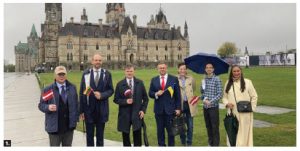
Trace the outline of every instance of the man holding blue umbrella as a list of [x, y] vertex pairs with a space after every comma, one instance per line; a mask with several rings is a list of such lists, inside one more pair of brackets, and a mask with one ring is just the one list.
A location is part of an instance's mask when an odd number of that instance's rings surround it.
[[208, 142], [209, 146], [219, 146], [220, 137], [219, 134], [219, 101], [222, 97], [222, 83], [218, 76], [215, 76], [223, 73], [227, 73], [229, 68], [229, 64], [215, 54], [198, 53], [185, 59], [184, 60], [187, 67], [193, 71], [200, 74], [205, 74], [205, 78], [202, 80], [201, 89], [202, 96], [203, 102], [203, 107], [204, 117], [206, 125], [208, 137]]
[[220, 137], [219, 134], [219, 101], [222, 97], [222, 83], [218, 76], [217, 77], [214, 73], [214, 67], [212, 63], [207, 63], [205, 69], [206, 73], [205, 77], [202, 81], [201, 90], [203, 98], [203, 113], [206, 125], [208, 138], [208, 142], [209, 146], [219, 146]]

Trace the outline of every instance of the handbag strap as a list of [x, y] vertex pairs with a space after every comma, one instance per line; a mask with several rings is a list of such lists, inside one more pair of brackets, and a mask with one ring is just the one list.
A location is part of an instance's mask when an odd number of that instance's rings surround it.
[[235, 91], [234, 86], [234, 81], [232, 84], [233, 88], [234, 96], [236, 104], [237, 104]]
[[[236, 97], [234, 86], [234, 82], [232, 83], [234, 95], [235, 101], [237, 104]], [[251, 98], [250, 101], [251, 103]]]

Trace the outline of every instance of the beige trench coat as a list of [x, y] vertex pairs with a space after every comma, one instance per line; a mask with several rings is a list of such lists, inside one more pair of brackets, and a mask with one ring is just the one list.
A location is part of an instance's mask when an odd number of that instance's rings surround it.
[[179, 83], [181, 94], [181, 105], [183, 110], [183, 100], [184, 96], [183, 98], [184, 93], [182, 92], [185, 92], [187, 96], [191, 115], [193, 117], [198, 113], [198, 109], [197, 106], [199, 102], [199, 100], [196, 104], [192, 105], [190, 103], [191, 100], [194, 95], [194, 91], [196, 88], [196, 84], [194, 78], [191, 76], [186, 76], [185, 86], [184, 88], [180, 79], [179, 80], [179, 76], [178, 74]]
[[[224, 90], [223, 101], [224, 105], [227, 105], [227, 103], [231, 103], [234, 104], [233, 113], [237, 118], [239, 122], [239, 127], [237, 137], [236, 146], [253, 146], [253, 112], [249, 113], [239, 113], [237, 110], [236, 104], [232, 86], [230, 89], [227, 94], [225, 91], [228, 80], [225, 85]], [[257, 104], [257, 99], [258, 97], [255, 89], [250, 79], [245, 79], [245, 89], [243, 93], [240, 90], [240, 80], [234, 82], [234, 86], [237, 103], [240, 100], [251, 100], [252, 110], [255, 111]], [[230, 113], [230, 109], [227, 109], [227, 113]]]

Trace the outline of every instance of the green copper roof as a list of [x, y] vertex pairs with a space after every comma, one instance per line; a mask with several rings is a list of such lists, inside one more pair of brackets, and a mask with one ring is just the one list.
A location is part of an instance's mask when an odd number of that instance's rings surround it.
[[18, 53], [26, 53], [28, 49], [28, 44], [27, 43], [23, 43], [19, 42], [17, 46], [15, 47], [15, 51]]
[[38, 37], [35, 27], [35, 25], [33, 23], [31, 31], [30, 36], [33, 36]]

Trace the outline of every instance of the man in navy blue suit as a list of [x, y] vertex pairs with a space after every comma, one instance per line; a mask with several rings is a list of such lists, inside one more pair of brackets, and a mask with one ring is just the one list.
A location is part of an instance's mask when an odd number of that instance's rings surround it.
[[[174, 112], [176, 115], [180, 115], [181, 104], [180, 99], [180, 92], [178, 78], [167, 73], [167, 65], [162, 62], [158, 64], [158, 70], [160, 75], [153, 78], [152, 78], [149, 91], [149, 96], [154, 99], [154, 110], [157, 128], [157, 133], [158, 145], [161, 146], [166, 146], [165, 141], [165, 128], [166, 128], [168, 136], [168, 146], [175, 146], [174, 137], [171, 133], [171, 121], [174, 116]], [[167, 90], [170, 86], [173, 87], [174, 93], [172, 97], [171, 93]]]
[[93, 68], [84, 71], [81, 82], [80, 89], [80, 118], [86, 123], [87, 141], [87, 146], [94, 146], [94, 130], [96, 126], [96, 146], [103, 146], [104, 134], [104, 130], [105, 124], [108, 120], [109, 110], [108, 102], [109, 98], [114, 92], [112, 81], [111, 73], [101, 67], [102, 63], [102, 58], [100, 54], [95, 54], [92, 59]]

